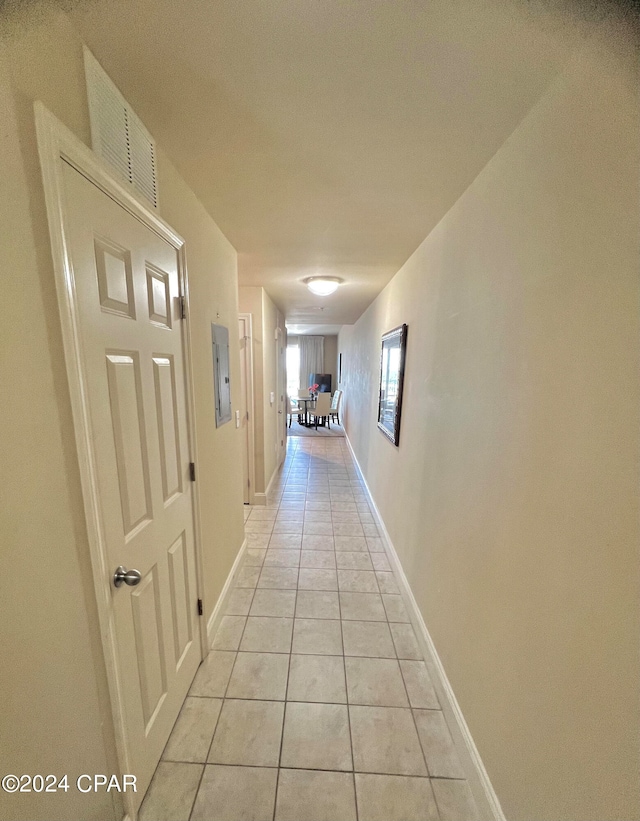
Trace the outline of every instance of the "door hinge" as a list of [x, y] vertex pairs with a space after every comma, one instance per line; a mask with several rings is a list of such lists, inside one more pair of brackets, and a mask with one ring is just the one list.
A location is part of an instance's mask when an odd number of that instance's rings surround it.
[[196, 482], [195, 463], [191, 462], [190, 462], [189, 465], [189, 471], [190, 479], [192, 482]]
[[198, 615], [201, 616], [203, 615], [203, 604], [202, 599], [199, 598], [197, 601], [197, 607]]
[[180, 318], [185, 320], [186, 316], [186, 300], [184, 296], [180, 296], [179, 298], [180, 312]]

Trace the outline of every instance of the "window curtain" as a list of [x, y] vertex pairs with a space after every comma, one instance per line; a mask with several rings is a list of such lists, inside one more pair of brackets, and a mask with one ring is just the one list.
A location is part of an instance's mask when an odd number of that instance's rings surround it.
[[313, 374], [324, 372], [324, 336], [314, 336], [300, 335], [298, 339], [300, 355], [300, 390], [304, 390], [311, 385], [310, 379]]

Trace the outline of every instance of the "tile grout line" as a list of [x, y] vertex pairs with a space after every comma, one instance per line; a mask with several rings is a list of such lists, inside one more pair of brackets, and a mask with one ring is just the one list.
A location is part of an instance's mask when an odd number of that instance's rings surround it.
[[[222, 701], [215, 724], [210, 743], [207, 750], [204, 763], [198, 784], [191, 807], [188, 818], [191, 819], [202, 784], [207, 765], [210, 752], [220, 719], [225, 701], [224, 696], [221, 701]], [[236, 659], [234, 659], [234, 663], [232, 670], [235, 665]], [[225, 689], [225, 693], [228, 686], [228, 681]], [[229, 681], [231, 676], [230, 674]]]
[[[462, 778], [456, 778], [449, 776], [430, 776], [410, 774], [405, 773], [401, 774], [370, 770], [359, 770], [355, 774], [373, 775], [395, 777], [420, 780], [437, 781], [445, 781], [455, 783], [466, 783], [468, 779]], [[193, 761], [189, 761], [178, 759], [172, 759], [163, 763], [176, 764], [187, 764], [195, 766], [214, 766], [224, 768], [230, 767], [235, 768], [274, 770], [278, 769], [278, 765], [252, 764], [236, 764]], [[352, 773], [352, 770], [337, 770], [333, 769], [308, 766], [298, 766], [292, 765], [282, 768], [294, 770], [318, 772], [336, 772], [346, 774]], [[328, 706], [336, 706], [336, 703], [331, 702]]]
[[[396, 653], [398, 666], [406, 695], [413, 724], [424, 763], [428, 782], [438, 818], [442, 818], [435, 791], [431, 783], [431, 775], [421, 737], [417, 725], [414, 708], [411, 703], [404, 672], [400, 663], [401, 660], [399, 656], [394, 634], [389, 625], [389, 628]], [[380, 537], [378, 516], [369, 507], [371, 517]], [[376, 579], [379, 589], [388, 623], [390, 625], [385, 603], [380, 586], [378, 577], [376, 571]], [[398, 587], [395, 572], [391, 569], [391, 574], [396, 587]], [[382, 555], [386, 556], [386, 552]], [[421, 659], [423, 663], [425, 659]], [[369, 553], [371, 557], [370, 549]]]
[[[344, 443], [340, 444], [340, 449], [341, 462], [337, 461], [333, 455], [327, 453], [326, 449], [318, 450], [296, 447], [289, 463], [285, 460], [282, 471], [277, 487], [277, 494], [273, 501], [275, 502], [275, 514], [269, 534], [264, 556], [259, 567], [258, 580], [252, 590], [251, 598], [242, 631], [235, 654], [234, 663], [225, 690], [220, 711], [216, 720], [216, 724], [209, 749], [208, 758], [223, 707], [225, 702], [228, 698], [228, 690], [238, 659], [238, 653], [263, 652], [269, 651], [244, 651], [240, 649], [247, 627], [256, 594], [259, 589], [270, 590], [277, 592], [282, 592], [292, 588], [258, 588], [260, 576], [265, 567], [279, 568], [277, 565], [265, 565], [266, 560], [269, 550], [286, 550], [290, 548], [272, 548], [271, 543], [274, 533], [278, 516], [285, 510], [300, 510], [302, 515], [302, 532], [299, 547], [293, 549], [299, 553], [299, 561], [297, 567], [297, 581], [295, 589], [294, 605], [291, 636], [288, 653], [289, 661], [287, 672], [287, 679], [285, 687], [283, 724], [282, 726], [278, 764], [276, 765], [277, 773], [273, 815], [274, 819], [276, 814], [280, 772], [282, 768], [282, 756], [284, 732], [287, 705], [290, 703], [288, 690], [290, 679], [290, 671], [293, 652], [293, 644], [295, 632], [295, 623], [297, 618], [297, 605], [300, 587], [300, 576], [302, 568], [302, 557], [301, 552], [303, 548], [304, 527], [308, 513], [327, 513], [331, 523], [332, 539], [334, 539], [334, 524], [352, 524], [348, 522], [333, 522], [334, 513], [345, 513], [349, 511], [335, 511], [332, 506], [345, 497], [340, 495], [340, 489], [344, 488], [343, 493], [348, 492], [355, 508], [355, 513], [363, 530], [365, 524], [374, 525], [379, 530], [375, 515], [368, 504], [368, 511], [365, 515], [369, 521], [362, 522], [361, 513], [365, 512], [359, 509], [358, 505], [363, 507], [366, 500], [358, 494], [354, 495], [356, 488], [361, 492], [362, 484], [359, 480], [355, 483], [351, 480], [351, 476], [358, 478], [357, 472], [353, 471], [350, 473], [347, 468]], [[341, 466], [345, 467], [345, 473], [334, 471], [319, 471], [317, 475], [331, 477], [332, 473], [340, 477], [340, 484], [335, 485], [328, 479], [328, 511], [318, 511], [306, 508], [309, 501], [309, 484], [312, 480], [312, 475], [315, 467], [322, 466], [318, 463]], [[349, 726], [350, 744], [354, 797], [356, 805], [356, 819], [359, 813], [355, 780], [355, 764], [352, 731], [350, 717], [350, 703], [346, 671], [346, 662], [344, 642], [344, 621], [360, 621], [364, 623], [373, 623], [369, 620], [357, 619], [345, 619], [343, 614], [341, 597], [342, 593], [355, 593], [361, 595], [367, 595], [369, 591], [348, 590], [342, 591], [338, 580], [336, 593], [337, 597], [342, 645], [342, 658], [346, 695], [346, 702]], [[306, 476], [304, 493], [300, 492], [299, 495], [304, 497], [304, 501], [301, 500], [302, 507], [289, 507], [286, 503], [287, 485], [292, 473], [297, 472], [296, 458], [298, 454], [305, 454], [306, 458], [301, 459], [303, 465], [308, 466], [305, 472]], [[375, 585], [377, 590], [376, 594], [382, 602], [385, 621], [380, 623], [386, 623], [391, 637], [396, 661], [399, 665], [400, 658], [394, 637], [390, 627], [392, 623], [389, 618], [377, 572], [388, 572], [396, 584], [395, 574], [391, 571], [377, 571], [372, 560], [372, 552], [367, 539], [372, 537], [365, 536], [365, 551], [353, 551], [357, 553], [365, 553], [371, 563], [373, 569], [359, 572], [373, 572], [375, 577]], [[426, 778], [431, 782], [431, 778], [415, 721], [415, 715], [410, 701], [405, 678], [400, 669], [404, 688], [408, 703], [408, 708], [412, 713], [413, 724], [419, 743], [427, 774]], [[190, 816], [191, 817], [201, 786], [208, 761], [205, 761], [191, 811]], [[337, 568], [337, 553], [334, 540], [332, 552], [336, 564], [336, 568], [331, 568], [336, 573], [336, 580], [340, 579], [337, 571], [351, 568]], [[323, 772], [331, 772], [331, 770], [309, 767], [298, 767], [292, 766], [291, 769], [308, 770]], [[322, 657], [328, 654], [302, 653], [303, 656], [309, 656]], [[327, 593], [332, 591], [310, 588], [309, 592]], [[359, 658], [367, 658], [380, 659], [386, 657], [376, 656], [362, 656]], [[342, 484], [343, 477], [349, 477], [349, 485]], [[292, 487], [290, 492], [297, 495], [301, 488], [296, 487], [295, 492]], [[300, 477], [295, 477], [293, 484], [301, 484]], [[260, 699], [266, 701], [272, 701], [282, 703], [279, 699]], [[311, 702], [322, 704], [335, 704], [335, 702]], [[346, 454], [349, 458], [349, 462], [352, 466], [353, 461], [350, 454]], [[263, 618], [283, 618], [279, 616], [264, 616]], [[312, 570], [317, 569], [322, 571], [330, 568], [307, 568]], [[406, 776], [414, 778], [425, 778], [425, 776]], [[465, 781], [465, 779], [449, 779], [453, 781]], [[379, 773], [379, 775], [393, 775], [388, 773]], [[252, 701], [256, 699], [238, 699]], [[436, 798], [432, 789], [432, 798]], [[440, 813], [436, 803], [436, 812]], [[327, 619], [319, 619], [319, 621], [327, 621]], [[232, 766], [224, 764], [219, 766]], [[334, 494], [330, 493], [333, 488]], [[291, 535], [301, 535], [296, 533]]]
[[[207, 766], [205, 761], [203, 766], [199, 781], [196, 789], [194, 795], [190, 810], [188, 815], [188, 819], [191, 819], [200, 790], [205, 771]], [[217, 721], [216, 726], [217, 728]], [[215, 735], [215, 729], [214, 732]], [[213, 736], [212, 739], [213, 742]]]
[[[238, 650], [236, 650], [235, 655], [227, 683], [224, 689], [224, 694], [222, 697], [222, 703], [218, 712], [218, 714], [209, 745], [207, 752], [198, 783], [193, 798], [189, 812], [188, 818], [191, 819], [202, 784], [202, 781], [207, 768], [207, 763], [209, 759], [209, 754], [213, 745], [213, 740], [215, 737], [219, 722], [220, 722], [220, 717], [222, 714], [222, 709], [224, 706], [226, 694], [229, 687], [229, 682], [231, 681], [231, 677], [235, 668], [238, 657]], [[251, 602], [249, 602], [249, 612], [251, 609], [251, 604], [253, 603], [253, 599], [255, 595], [255, 587], [251, 596]], [[246, 627], [249, 616], [248, 612], [245, 621], [245, 629]], [[209, 648], [210, 652], [213, 648]], [[171, 738], [171, 733], [168, 737]], [[235, 587], [236, 590], [240, 588]], [[240, 645], [238, 642], [238, 648]], [[167, 745], [169, 742], [167, 739]], [[249, 517], [251, 514], [249, 512]], [[180, 715], [178, 712], [178, 717]], [[244, 628], [243, 633], [244, 635]], [[215, 635], [214, 638], [215, 641]]]
[[297, 581], [295, 590], [294, 605], [288, 663], [287, 670], [287, 677], [284, 694], [284, 701], [282, 723], [276, 780], [276, 786], [274, 795], [273, 820], [274, 821], [276, 816], [278, 795], [280, 779], [282, 756], [285, 726], [287, 715], [287, 699], [290, 673], [294, 633], [295, 627], [295, 614], [297, 607], [297, 603], [299, 583], [300, 568], [298, 564], [298, 570]]
[[349, 731], [350, 747], [352, 763], [352, 778], [354, 794], [354, 802], [356, 813], [356, 821], [358, 821], [359, 817], [355, 773], [355, 758], [353, 744], [353, 737], [351, 724], [350, 705], [348, 681], [347, 677], [346, 666], [343, 626], [342, 609], [342, 604], [339, 590], [338, 595], [338, 605], [340, 617], [340, 624], [342, 647], [342, 658], [345, 687], [345, 694], [347, 710], [347, 716]]
[[[238, 642], [238, 647], [235, 652], [235, 657], [222, 699], [222, 703], [216, 721], [200, 778], [194, 797], [190, 812], [188, 816], [191, 820], [196, 802], [201, 788], [209, 757], [222, 712], [227, 699], [226, 696], [233, 674], [237, 661], [240, 645], [248, 622], [249, 614], [255, 593], [257, 588], [253, 588], [249, 610], [246, 617], [242, 633]], [[235, 589], [241, 589], [236, 586]], [[262, 568], [261, 564], [260, 573]]]

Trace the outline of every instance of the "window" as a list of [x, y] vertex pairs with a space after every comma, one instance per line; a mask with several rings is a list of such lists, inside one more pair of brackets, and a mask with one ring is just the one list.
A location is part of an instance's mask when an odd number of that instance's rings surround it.
[[287, 345], [286, 356], [287, 388], [287, 392], [290, 397], [297, 398], [300, 387], [299, 377], [300, 365], [300, 351], [298, 345]]

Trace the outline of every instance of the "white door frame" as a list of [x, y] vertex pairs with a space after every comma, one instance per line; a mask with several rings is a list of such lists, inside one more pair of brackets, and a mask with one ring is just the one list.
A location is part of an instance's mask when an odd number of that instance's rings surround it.
[[[182, 324], [190, 461], [194, 461], [195, 447], [193, 379], [188, 306], [189, 295], [184, 240], [130, 190], [115, 180], [107, 166], [37, 100], [34, 105], [38, 147], [43, 181], [65, 357], [91, 562], [120, 772], [131, 773], [125, 718], [119, 680], [116, 637], [111, 608], [111, 568], [108, 563], [100, 507], [95, 454], [79, 328], [79, 318], [73, 268], [68, 248], [63, 179], [63, 163], [69, 164], [129, 213], [177, 250], [180, 288], [185, 301], [187, 318]], [[193, 500], [197, 596], [203, 599], [199, 503], [197, 484], [193, 489]], [[201, 657], [207, 653], [206, 626], [202, 617], [199, 621]], [[133, 819], [136, 815], [130, 792], [122, 795], [127, 815]]]
[[246, 344], [241, 354], [244, 358], [245, 392], [248, 417], [247, 422], [247, 449], [249, 484], [249, 504], [256, 505], [255, 493], [255, 435], [254, 430], [255, 418], [254, 395], [253, 344], [252, 313], [241, 313], [237, 317], [245, 322], [245, 338]]
[[275, 349], [276, 363], [276, 402], [277, 408], [276, 423], [277, 469], [284, 461], [286, 454], [288, 429], [287, 424], [286, 387], [286, 336], [284, 330], [278, 325], [275, 335], [276, 351]]

